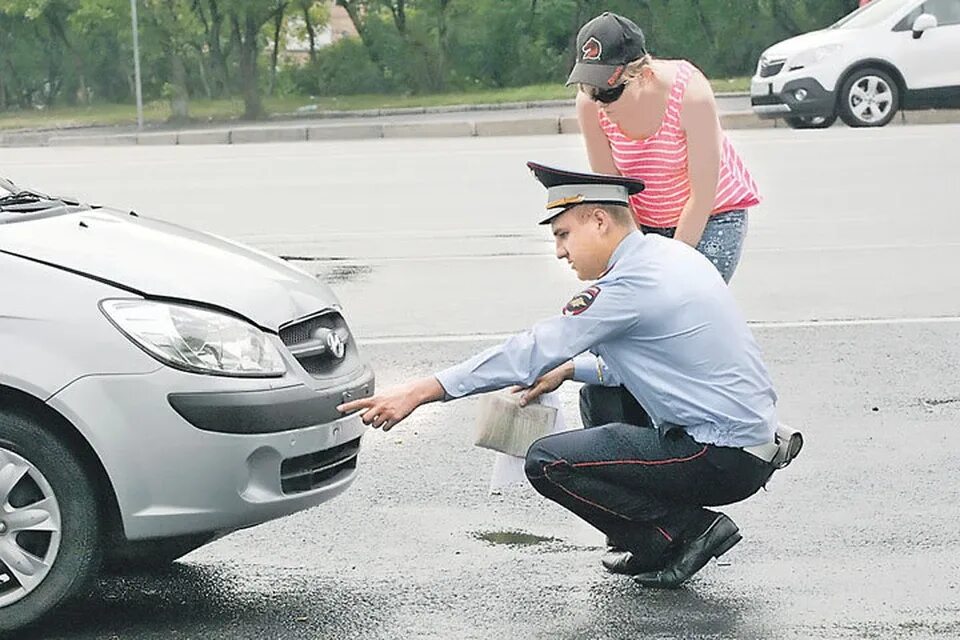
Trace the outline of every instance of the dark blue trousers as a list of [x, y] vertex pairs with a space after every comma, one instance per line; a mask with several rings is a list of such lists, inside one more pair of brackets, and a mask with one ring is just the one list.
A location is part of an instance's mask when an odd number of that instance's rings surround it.
[[662, 433], [653, 427], [645, 412], [626, 389], [585, 385], [581, 390], [580, 407], [585, 429], [554, 434], [537, 440], [527, 452], [525, 468], [527, 477], [538, 492], [568, 509], [606, 534], [612, 543], [654, 563], [672, 547], [697, 536], [716, 515], [704, 507], [735, 503], [751, 495], [764, 485], [772, 472], [771, 466], [738, 448], [721, 447], [697, 443], [681, 427]]

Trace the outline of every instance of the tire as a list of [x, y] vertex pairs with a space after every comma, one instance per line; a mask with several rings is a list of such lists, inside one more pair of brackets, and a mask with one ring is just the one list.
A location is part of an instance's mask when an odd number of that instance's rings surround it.
[[100, 513], [93, 482], [78, 456], [62, 441], [52, 435], [38, 419], [0, 408], [0, 528], [3, 532], [0, 536], [0, 633], [18, 629], [35, 621], [71, 598], [85, 592], [98, 572], [101, 550], [101, 528]]
[[889, 74], [877, 68], [864, 68], [856, 71], [843, 83], [840, 94], [838, 109], [841, 118], [849, 127], [881, 127], [889, 123], [897, 112], [900, 105], [899, 87]]
[[212, 541], [216, 536], [212, 534], [196, 534], [168, 538], [122, 542], [110, 550], [104, 559], [103, 568], [105, 572], [116, 574], [143, 573], [164, 569], [181, 557]]
[[834, 124], [837, 119], [837, 115], [813, 117], [809, 116], [797, 116], [784, 118], [786, 122], [792, 129], [819, 129], [828, 128]]

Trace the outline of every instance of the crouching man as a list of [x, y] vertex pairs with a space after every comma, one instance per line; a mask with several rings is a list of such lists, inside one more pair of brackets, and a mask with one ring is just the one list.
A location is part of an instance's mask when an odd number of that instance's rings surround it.
[[636, 227], [627, 198], [644, 187], [641, 182], [627, 178], [568, 172], [528, 163], [547, 191], [547, 209], [539, 221], [552, 227], [557, 258], [568, 262], [580, 279], [594, 283], [568, 301], [561, 314], [538, 322], [532, 328], [441, 372], [339, 407], [344, 413], [362, 410], [365, 423], [388, 431], [423, 404], [493, 391], [513, 385], [523, 385], [526, 402], [571, 380], [586, 383], [580, 401], [586, 429], [558, 433], [535, 441], [526, 455], [526, 474], [536, 490], [604, 532], [615, 548], [603, 560], [609, 571], [631, 574], [643, 586], [675, 588], [742, 539], [737, 526], [724, 514], [706, 508], [742, 501], [763, 486], [773, 471], [776, 396], [757, 344], [724, 281], [706, 257], [684, 243], [656, 235], [643, 235]]

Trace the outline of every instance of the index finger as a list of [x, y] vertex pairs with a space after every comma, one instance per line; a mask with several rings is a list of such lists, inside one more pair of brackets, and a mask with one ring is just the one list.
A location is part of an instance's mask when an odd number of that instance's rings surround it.
[[366, 398], [362, 398], [341, 404], [337, 406], [337, 410], [343, 413], [350, 413], [362, 409], [367, 409], [374, 405], [374, 397], [368, 397]]

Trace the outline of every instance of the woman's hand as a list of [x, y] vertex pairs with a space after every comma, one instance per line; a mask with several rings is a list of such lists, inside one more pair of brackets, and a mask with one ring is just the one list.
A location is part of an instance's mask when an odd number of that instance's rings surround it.
[[346, 414], [363, 409], [361, 420], [368, 425], [388, 431], [411, 414], [420, 405], [442, 399], [445, 391], [436, 378], [429, 377], [389, 389], [383, 392], [367, 398], [363, 398], [342, 404], [337, 407], [340, 412]]
[[540, 377], [532, 386], [526, 389], [518, 388], [514, 391], [521, 394], [520, 402], [520, 406], [525, 406], [543, 394], [554, 391], [561, 386], [564, 381], [573, 378], [574, 368], [573, 360], [570, 360]]

